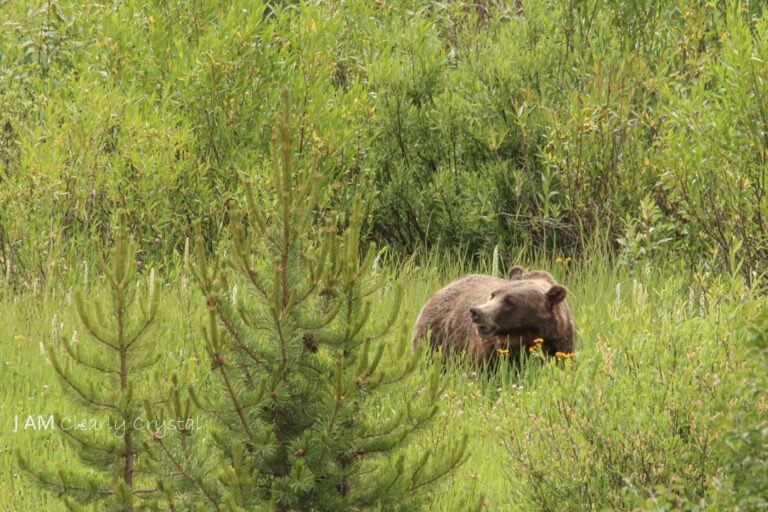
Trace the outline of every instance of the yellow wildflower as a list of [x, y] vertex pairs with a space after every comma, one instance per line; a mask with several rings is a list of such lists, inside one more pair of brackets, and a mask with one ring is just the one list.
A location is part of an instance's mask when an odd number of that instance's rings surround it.
[[534, 345], [535, 344], [540, 345], [544, 342], [543, 338], [537, 338], [533, 340]]
[[504, 349], [501, 348], [497, 349], [497, 351], [500, 355], [508, 355], [509, 353], [509, 349]]
[[575, 353], [571, 352], [561, 352], [559, 351], [555, 353], [555, 357], [558, 359], [570, 359], [575, 356]]
[[17, 335], [14, 337], [15, 341], [23, 341], [25, 338], [25, 336], [21, 335]]

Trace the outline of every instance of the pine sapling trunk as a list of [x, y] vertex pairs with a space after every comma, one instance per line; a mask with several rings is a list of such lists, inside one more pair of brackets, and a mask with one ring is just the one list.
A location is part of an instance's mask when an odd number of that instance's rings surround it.
[[[128, 390], [128, 348], [125, 341], [125, 327], [124, 323], [125, 301], [125, 282], [121, 282], [117, 292], [117, 334], [119, 351], [120, 367], [120, 387], [121, 395], [125, 395]], [[127, 487], [133, 488], [133, 466], [135, 454], [133, 444], [133, 431], [127, 427], [124, 438], [124, 448], [125, 446], [123, 480]], [[127, 425], [131, 418], [127, 415], [123, 414], [122, 421]], [[130, 502], [125, 510], [132, 511], [133, 507]]]

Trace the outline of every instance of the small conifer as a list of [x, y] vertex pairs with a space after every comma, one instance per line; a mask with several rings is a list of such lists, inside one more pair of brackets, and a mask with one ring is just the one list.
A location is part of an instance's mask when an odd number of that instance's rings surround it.
[[[217, 387], [191, 393], [195, 403], [213, 420], [214, 449], [203, 461], [182, 452], [178, 443], [157, 439], [158, 451], [170, 464], [162, 485], [184, 490], [167, 492], [171, 505], [198, 503], [202, 510], [359, 510], [367, 508], [410, 509], [428, 487], [465, 461], [466, 439], [455, 439], [450, 447], [419, 448], [417, 443], [406, 444], [435, 417], [442, 388], [439, 364], [422, 374], [419, 357], [412, 355], [399, 315], [401, 293], [388, 274], [377, 268], [375, 247], [361, 248], [361, 209], [359, 200], [348, 217], [319, 218], [322, 187], [318, 164], [303, 165], [294, 153], [287, 91], [282, 123], [272, 136], [271, 185], [257, 193], [248, 185], [244, 213], [233, 215], [231, 248], [220, 264], [210, 262], [199, 239], [194, 275], [208, 305], [204, 337]], [[390, 311], [373, 311], [371, 298], [385, 290], [392, 298]]]
[[61, 496], [70, 510], [79, 510], [83, 505], [93, 504], [97, 509], [127, 512], [148, 506], [158, 494], [151, 480], [143, 475], [142, 420], [142, 384], [146, 383], [143, 373], [158, 360], [160, 353], [152, 344], [151, 332], [157, 311], [157, 290], [151, 277], [147, 289], [141, 286], [143, 280], [137, 274], [135, 258], [136, 248], [121, 221], [117, 230], [116, 241], [106, 260], [100, 260], [101, 268], [109, 287], [109, 300], [103, 303], [98, 297], [90, 301], [79, 292], [75, 295], [77, 311], [82, 325], [82, 335], [58, 336], [46, 345], [46, 353], [61, 383], [63, 394], [78, 406], [76, 418], [54, 415], [57, 431], [84, 465], [84, 471], [73, 468], [67, 463], [51, 466], [28, 460], [19, 454], [20, 466], [36, 481]]

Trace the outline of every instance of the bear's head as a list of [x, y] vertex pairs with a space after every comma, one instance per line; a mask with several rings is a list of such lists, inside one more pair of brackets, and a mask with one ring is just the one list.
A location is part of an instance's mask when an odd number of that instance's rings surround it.
[[479, 335], [484, 338], [511, 334], [520, 335], [538, 332], [541, 328], [554, 322], [556, 308], [566, 297], [568, 290], [563, 286], [542, 278], [526, 279], [514, 279], [518, 276], [509, 276], [513, 279], [492, 291], [486, 302], [474, 305], [470, 309], [470, 315]]

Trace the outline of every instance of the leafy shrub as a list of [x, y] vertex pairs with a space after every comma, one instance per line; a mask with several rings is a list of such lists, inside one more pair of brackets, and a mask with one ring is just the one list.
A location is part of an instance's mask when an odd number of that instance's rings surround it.
[[744, 400], [749, 406], [736, 411], [727, 411], [726, 418], [731, 418], [731, 424], [720, 444], [724, 465], [722, 474], [713, 479], [714, 496], [708, 500], [709, 509], [750, 510], [768, 510], [768, 421], [767, 400], [768, 380], [767, 376], [768, 362], [768, 310], [763, 310], [759, 317], [746, 329], [747, 338], [745, 344], [747, 349], [741, 381], [735, 391], [735, 395]]
[[734, 379], [718, 393], [718, 401], [707, 427], [722, 434], [715, 439], [711, 450], [718, 463], [718, 468], [707, 475], [706, 490], [693, 497], [686, 495], [680, 480], [673, 480], [665, 485], [655, 487], [650, 497], [633, 500], [638, 508], [646, 510], [674, 509], [699, 512], [724, 510], [739, 511], [768, 510], [768, 419], [766, 410], [768, 382], [765, 371], [768, 367], [768, 310], [764, 309], [739, 332], [744, 338], [744, 350], [737, 356], [739, 365]]
[[241, 0], [223, 6], [215, 1], [100, 4], [55, 0], [27, 9], [26, 3], [14, 0], [4, 6], [7, 20], [0, 34], [0, 199], [0, 262], [9, 280], [20, 288], [70, 269], [93, 254], [108, 237], [107, 217], [117, 208], [130, 207], [130, 229], [146, 251], [139, 258], [167, 268], [191, 235], [191, 220], [199, 218], [211, 250], [217, 246], [230, 220], [227, 211], [241, 192], [239, 174], [258, 163], [275, 116], [276, 90], [288, 83], [294, 91], [299, 122], [298, 153], [315, 157], [324, 177], [323, 208], [351, 209], [355, 195], [365, 191], [366, 236], [410, 255], [418, 247], [462, 248], [472, 258], [498, 245], [575, 252], [588, 250], [592, 238], [612, 241], [632, 235], [654, 202], [666, 235], [696, 269], [727, 270], [737, 240], [742, 273], [752, 282], [766, 261], [764, 169], [766, 16], [759, 3], [681, 1], [673, 6], [649, 1], [446, 2], [256, 4]]
[[659, 256], [668, 254], [667, 250], [676, 239], [676, 226], [665, 217], [652, 198], [646, 197], [640, 201], [639, 211], [637, 217], [625, 216], [625, 234], [617, 240], [622, 249], [621, 254], [622, 260], [626, 263], [657, 260]]
[[[707, 499], [713, 483], [741, 485], [744, 498], [754, 500], [758, 495], [764, 463], [761, 446], [764, 426], [764, 402], [745, 389], [756, 384], [755, 392], [765, 395], [756, 380], [741, 391], [735, 390], [741, 374], [733, 365], [737, 362], [730, 325], [744, 315], [754, 314], [760, 304], [750, 293], [725, 299], [724, 289], [742, 290], [745, 280], [737, 275], [733, 284], [724, 282], [710, 293], [722, 300], [698, 312], [694, 302], [685, 306], [656, 303], [654, 298], [679, 287], [675, 280], [657, 281], [654, 276], [645, 276], [628, 291], [617, 288], [610, 321], [598, 327], [584, 317], [580, 327], [582, 340], [593, 343], [569, 365], [549, 364], [532, 372], [525, 387], [535, 389], [535, 398], [525, 404], [524, 421], [499, 435], [507, 451], [507, 479], [526, 487], [530, 507], [540, 510], [631, 509], [638, 507], [664, 511]], [[725, 418], [738, 418], [730, 435], [722, 440]], [[731, 494], [725, 486], [718, 497], [725, 499]]]
[[669, 99], [671, 115], [667, 117], [664, 150], [660, 155], [666, 166], [662, 181], [666, 194], [665, 207], [673, 219], [686, 228], [691, 251], [711, 256], [713, 270], [733, 272], [735, 259], [728, 257], [737, 249], [742, 273], [752, 282], [768, 262], [768, 254], [765, 244], [768, 237], [765, 220], [768, 204], [765, 193], [765, 135], [768, 128], [768, 112], [766, 102], [768, 87], [764, 77], [768, 71], [768, 20], [765, 16], [751, 17], [743, 4], [734, 4], [725, 10], [724, 16], [716, 21], [716, 33], [720, 34], [721, 51], [701, 58], [695, 65], [700, 77], [688, 88], [670, 87], [664, 92]]

